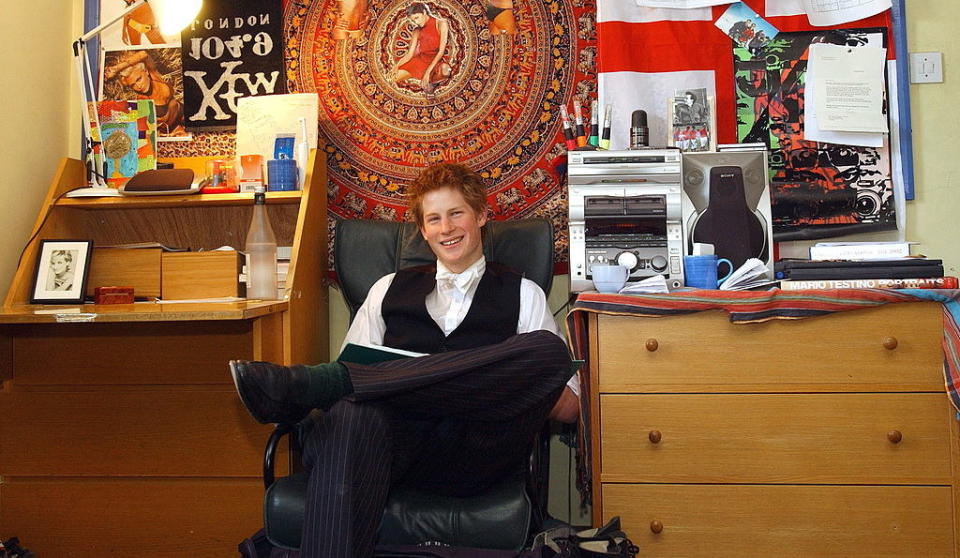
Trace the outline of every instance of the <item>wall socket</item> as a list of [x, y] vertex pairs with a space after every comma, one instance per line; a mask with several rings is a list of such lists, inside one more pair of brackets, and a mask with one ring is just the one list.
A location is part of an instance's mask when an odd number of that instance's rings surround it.
[[911, 83], [941, 83], [944, 81], [943, 76], [942, 52], [917, 52], [915, 53], [910, 53], [910, 73]]

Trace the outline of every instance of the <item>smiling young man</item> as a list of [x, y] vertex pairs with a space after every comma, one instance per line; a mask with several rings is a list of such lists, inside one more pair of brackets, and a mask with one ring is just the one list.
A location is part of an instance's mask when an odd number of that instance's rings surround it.
[[410, 187], [410, 208], [420, 232], [437, 257], [436, 265], [405, 269], [383, 277], [372, 286], [344, 341], [374, 344], [421, 352], [428, 356], [364, 366], [348, 362], [288, 368], [268, 363], [232, 361], [230, 367], [240, 398], [259, 422], [289, 422], [301, 420], [314, 408], [324, 409], [304, 444], [303, 459], [309, 478], [302, 550], [303, 557], [371, 557], [384, 505], [391, 487], [405, 485], [457, 496], [475, 495], [510, 474], [526, 459], [529, 445], [548, 416], [572, 422], [579, 412], [569, 357], [543, 293], [536, 284], [483, 256], [481, 227], [487, 222], [485, 190], [479, 176], [463, 165], [445, 163], [426, 168]]

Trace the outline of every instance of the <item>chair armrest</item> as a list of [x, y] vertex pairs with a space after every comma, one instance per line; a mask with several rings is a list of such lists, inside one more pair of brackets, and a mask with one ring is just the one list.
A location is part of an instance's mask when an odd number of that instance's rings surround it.
[[[263, 461], [263, 476], [264, 488], [267, 489], [275, 483], [275, 460], [277, 448], [283, 436], [297, 432], [299, 428], [299, 424], [291, 424], [278, 424], [270, 436], [265, 447]], [[290, 436], [291, 444], [295, 443], [297, 436]]]

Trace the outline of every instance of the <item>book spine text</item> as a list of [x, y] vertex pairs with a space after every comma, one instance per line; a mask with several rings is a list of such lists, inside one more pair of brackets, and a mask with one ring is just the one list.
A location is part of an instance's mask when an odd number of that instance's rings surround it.
[[920, 289], [958, 289], [958, 278], [950, 276], [945, 277], [889, 279], [836, 279], [814, 280], [782, 280], [779, 287], [784, 291], [818, 289], [859, 289], [863, 288]]

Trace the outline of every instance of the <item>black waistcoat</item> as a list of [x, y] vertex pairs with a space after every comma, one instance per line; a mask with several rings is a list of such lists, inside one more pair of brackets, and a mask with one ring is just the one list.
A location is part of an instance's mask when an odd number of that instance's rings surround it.
[[398, 271], [384, 298], [381, 311], [386, 325], [383, 345], [417, 352], [432, 353], [471, 348], [498, 343], [516, 334], [519, 316], [521, 275], [500, 264], [487, 262], [485, 272], [478, 285], [470, 308], [462, 323], [446, 338], [443, 331], [430, 316], [426, 307], [426, 296], [436, 288], [436, 267], [432, 265], [415, 267]]

